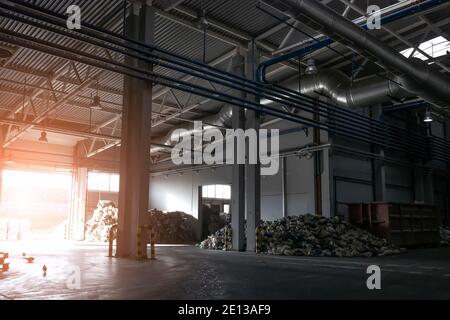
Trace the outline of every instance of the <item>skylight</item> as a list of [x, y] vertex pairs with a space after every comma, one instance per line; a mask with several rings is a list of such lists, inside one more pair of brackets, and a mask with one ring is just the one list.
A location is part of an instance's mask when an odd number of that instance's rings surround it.
[[[450, 50], [450, 41], [443, 37], [440, 36], [427, 41], [420, 44], [419, 48], [430, 56], [435, 58], [446, 55]], [[413, 56], [422, 60], [428, 60], [428, 57], [417, 51], [415, 51]], [[406, 57], [410, 57], [410, 56], [414, 50], [413, 48], [410, 48], [399, 52]]]

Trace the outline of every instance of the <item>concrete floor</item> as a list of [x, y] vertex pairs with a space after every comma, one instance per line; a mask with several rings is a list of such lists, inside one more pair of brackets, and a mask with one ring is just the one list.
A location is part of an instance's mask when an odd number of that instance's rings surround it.
[[[140, 262], [106, 257], [107, 246], [75, 243], [52, 242], [48, 243], [34, 242], [28, 243], [0, 244], [0, 251], [6, 247], [12, 252], [10, 272], [0, 273], [0, 299], [417, 299], [450, 299], [450, 248], [441, 248], [413, 250], [396, 256], [373, 258], [319, 258], [262, 256], [257, 254], [201, 250], [195, 247], [157, 246], [157, 260]], [[382, 271], [381, 290], [369, 291], [366, 286], [366, 267], [373, 264], [379, 265]], [[81, 289], [68, 290], [69, 267], [78, 266], [81, 272]], [[22, 250], [37, 258], [33, 264], [28, 264], [21, 257]], [[44, 263], [48, 268], [47, 276], [43, 276], [41, 269]]]

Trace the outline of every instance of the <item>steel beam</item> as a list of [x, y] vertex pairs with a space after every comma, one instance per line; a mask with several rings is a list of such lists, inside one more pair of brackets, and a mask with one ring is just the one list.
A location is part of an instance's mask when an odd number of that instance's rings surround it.
[[[29, 124], [19, 129], [19, 130], [12, 138], [8, 138], [4, 141], [3, 146], [5, 148], [20, 137], [24, 133], [28, 130], [32, 128], [37, 124], [43, 121], [46, 117], [48, 115], [59, 107], [63, 105], [70, 99], [76, 95], [94, 82], [95, 82], [95, 79], [88, 79], [83, 82], [79, 87], [58, 101], [36, 117], [31, 124]], [[97, 74], [99, 75], [105, 71], [102, 71]]]

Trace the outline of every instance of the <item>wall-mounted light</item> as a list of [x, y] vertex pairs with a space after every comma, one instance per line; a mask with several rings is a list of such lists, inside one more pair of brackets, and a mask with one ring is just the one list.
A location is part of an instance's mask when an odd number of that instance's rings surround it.
[[8, 155], [8, 156], [4, 161], [5, 164], [15, 164], [15, 161], [12, 160], [11, 154]]
[[96, 94], [93, 98], [93, 100], [91, 104], [90, 105], [91, 110], [101, 110], [102, 108], [101, 103], [101, 99], [99, 95], [99, 81], [97, 78], [96, 89]]
[[93, 100], [91, 104], [90, 103], [90, 108], [93, 110], [100, 110], [102, 109], [100, 97], [97, 95], [93, 97]]
[[48, 141], [47, 137], [47, 133], [45, 131], [41, 131], [41, 132], [40, 136], [38, 140], [39, 142], [43, 142], [47, 143]]
[[428, 109], [425, 113], [425, 116], [423, 121], [426, 123], [430, 123], [433, 122], [433, 116], [431, 111], [429, 110]]

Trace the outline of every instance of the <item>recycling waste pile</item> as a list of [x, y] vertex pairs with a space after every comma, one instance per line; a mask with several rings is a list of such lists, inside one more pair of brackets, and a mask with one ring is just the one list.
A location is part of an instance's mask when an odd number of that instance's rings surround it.
[[198, 239], [197, 235], [198, 225], [198, 220], [192, 216], [183, 212], [171, 212], [165, 213], [158, 210], [154, 209], [150, 211], [149, 224], [153, 230], [156, 243], [165, 244], [194, 244]]
[[449, 246], [450, 244], [450, 228], [448, 227], [442, 226], [440, 229], [441, 242], [439, 243], [444, 246]]
[[[151, 226], [151, 229], [154, 233], [154, 239], [156, 243], [167, 244], [192, 244], [198, 241], [197, 233], [198, 227], [198, 220], [192, 216], [182, 212], [171, 212], [165, 213], [155, 209], [149, 212], [148, 220], [147, 224]], [[93, 242], [109, 242], [109, 234], [112, 226], [118, 223], [118, 209], [114, 202], [101, 200], [94, 211], [92, 218], [87, 222], [85, 235], [86, 241]], [[113, 232], [113, 239], [116, 239], [116, 232]]]
[[220, 229], [213, 234], [207, 237], [207, 239], [203, 240], [198, 246], [203, 249], [220, 250], [230, 250], [232, 246], [232, 235], [231, 224], [229, 224], [224, 227]]
[[100, 200], [97, 205], [97, 207], [94, 211], [92, 218], [87, 222], [85, 230], [85, 235], [86, 241], [93, 242], [108, 242], [109, 238], [109, 234], [110, 230], [113, 225], [117, 224], [118, 220], [118, 209], [114, 202], [104, 200]]
[[[265, 221], [260, 224], [257, 234], [257, 245], [259, 253], [272, 255], [344, 257], [365, 257], [398, 254], [404, 250], [392, 245], [385, 239], [380, 239], [369, 233], [350, 224], [341, 218], [337, 217], [329, 218], [308, 214], [304, 215], [287, 217], [274, 221]], [[200, 243], [199, 247], [204, 249], [221, 250], [231, 249], [231, 225], [229, 224]]]

